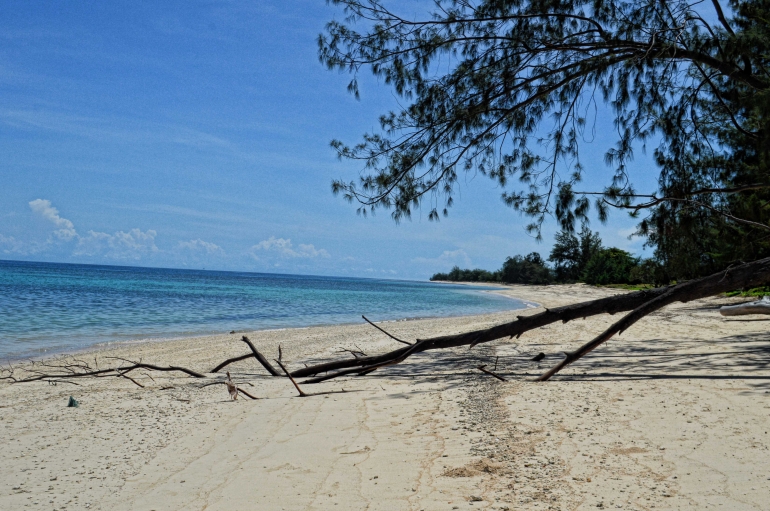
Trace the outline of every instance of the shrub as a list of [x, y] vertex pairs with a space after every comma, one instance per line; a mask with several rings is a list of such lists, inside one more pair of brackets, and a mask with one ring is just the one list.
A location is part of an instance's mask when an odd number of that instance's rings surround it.
[[629, 276], [630, 283], [651, 284], [655, 287], [666, 284], [670, 281], [662, 264], [652, 259], [643, 259], [636, 266], [631, 269]]
[[551, 271], [545, 264], [540, 254], [533, 252], [524, 257], [519, 255], [507, 258], [499, 272], [499, 277], [502, 282], [510, 283], [533, 284], [546, 284], [552, 281], [552, 276]]
[[582, 280], [589, 284], [595, 285], [618, 284], [626, 284], [631, 282], [631, 270], [638, 264], [638, 260], [625, 251], [617, 248], [603, 248], [595, 253], [588, 262], [582, 274]]
[[461, 282], [459, 281], [472, 282], [485, 282], [497, 280], [495, 274], [483, 269], [460, 269], [457, 265], [448, 273], [436, 273], [429, 279], [432, 281], [440, 281], [438, 280]]

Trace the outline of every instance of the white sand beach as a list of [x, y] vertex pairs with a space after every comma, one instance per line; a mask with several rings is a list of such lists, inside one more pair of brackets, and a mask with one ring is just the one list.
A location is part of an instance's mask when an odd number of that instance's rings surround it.
[[[546, 383], [529, 381], [560, 359], [562, 353], [592, 338], [616, 318], [605, 315], [541, 328], [516, 339], [442, 352], [427, 352], [364, 377], [351, 377], [303, 387], [306, 392], [330, 392], [301, 399], [287, 379], [270, 377], [252, 358], [228, 367], [237, 383], [260, 399], [230, 401], [224, 385], [202, 386], [202, 381], [176, 373], [138, 372], [134, 376], [144, 389], [123, 378], [81, 379], [78, 385], [59, 383], [0, 384], [0, 510], [287, 510], [612, 509], [770, 510], [770, 348], [767, 331], [770, 319], [761, 316], [721, 317], [717, 306], [741, 300], [715, 298], [672, 306], [650, 316]], [[373, 328], [364, 324], [247, 333], [259, 350], [273, 359], [282, 345], [284, 359], [292, 369], [305, 362], [351, 355], [337, 351], [356, 346], [370, 355], [400, 346]], [[224, 359], [249, 352], [239, 334], [113, 346], [76, 355], [104, 367], [119, 357], [164, 365], [180, 365], [205, 373]], [[408, 340], [486, 327], [514, 319], [520, 311], [479, 316], [392, 322], [382, 326]], [[501, 292], [550, 307], [596, 298], [620, 291], [578, 286], [507, 286]], [[475, 369], [479, 364], [496, 364], [498, 373], [511, 380], [503, 383]], [[67, 408], [69, 395], [81, 402], [79, 408]], [[529, 360], [540, 351], [548, 356], [540, 363]]]

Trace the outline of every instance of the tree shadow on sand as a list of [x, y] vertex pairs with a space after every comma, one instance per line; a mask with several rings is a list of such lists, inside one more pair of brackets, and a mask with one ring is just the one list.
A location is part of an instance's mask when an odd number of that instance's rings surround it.
[[[652, 379], [749, 380], [756, 389], [770, 389], [770, 334], [758, 333], [731, 336], [710, 340], [653, 339], [641, 341], [617, 340], [608, 343], [574, 364], [571, 373], [560, 374], [554, 381], [603, 381]], [[352, 380], [363, 378], [413, 378], [425, 381], [439, 381], [449, 388], [459, 386], [470, 377], [485, 379], [492, 378], [476, 369], [483, 364], [508, 380], [532, 380], [564, 357], [563, 353], [555, 352], [552, 344], [495, 344], [489, 345], [419, 353], [400, 364], [383, 368], [363, 377], [351, 376]], [[547, 355], [537, 363], [531, 359], [542, 351]]]

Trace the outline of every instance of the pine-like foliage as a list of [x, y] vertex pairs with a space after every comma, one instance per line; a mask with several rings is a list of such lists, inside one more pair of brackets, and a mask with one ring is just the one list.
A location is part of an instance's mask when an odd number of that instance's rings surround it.
[[[393, 11], [385, 0], [331, 0], [345, 11], [343, 20], [330, 22], [319, 40], [319, 59], [329, 67], [354, 73], [349, 89], [358, 94], [357, 73], [366, 68], [395, 90], [404, 108], [381, 116], [379, 130], [365, 135], [359, 145], [332, 142], [341, 157], [361, 161], [364, 167], [358, 180], [334, 181], [333, 191], [360, 203], [360, 212], [388, 207], [396, 220], [409, 216], [415, 207], [428, 204], [431, 220], [450, 208], [460, 175], [480, 173], [495, 179], [504, 190], [504, 201], [533, 218], [528, 228], [539, 236], [541, 222], [553, 214], [569, 232], [588, 212], [591, 194], [575, 192], [584, 172], [602, 173], [600, 166], [585, 167], [580, 158], [580, 144], [592, 138], [593, 117], [598, 110], [613, 116], [617, 139], [604, 158], [612, 171], [604, 190], [594, 190], [600, 219], [606, 218], [609, 206], [631, 208], [632, 214], [651, 213], [640, 229], [660, 251], [660, 260], [670, 261], [696, 255], [695, 273], [735, 258], [718, 238], [729, 228], [734, 240], [744, 239], [762, 227], [738, 224], [742, 218], [767, 226], [766, 193], [753, 191], [757, 198], [747, 201], [744, 193], [722, 191], [748, 185], [767, 185], [768, 110], [770, 81], [768, 70], [768, 0], [733, 2], [727, 15], [719, 2], [646, 0], [438, 0], [432, 13], [420, 19]], [[626, 171], [635, 144], [653, 142], [660, 173], [660, 193], [644, 197], [637, 195]], [[739, 251], [749, 258], [766, 250], [752, 241]], [[679, 235], [682, 228], [693, 234], [687, 240]]]
[[591, 231], [585, 224], [578, 236], [568, 230], [563, 230], [556, 235], [554, 244], [548, 260], [554, 264], [555, 279], [560, 282], [575, 282], [580, 281], [588, 263], [595, 254], [602, 249], [602, 241], [599, 234]]
[[[688, 279], [716, 272], [730, 265], [770, 256], [770, 206], [768, 154], [770, 143], [768, 124], [770, 101], [767, 88], [735, 83], [712, 72], [707, 83], [710, 94], [704, 94], [699, 100], [700, 110], [712, 112], [710, 122], [695, 122], [684, 108], [672, 108], [667, 121], [675, 127], [655, 154], [661, 173], [659, 182], [662, 196], [678, 199], [660, 203], [640, 225], [640, 234], [647, 236], [649, 245], [655, 247], [656, 259], [662, 264], [669, 279], [677, 280]], [[739, 62], [742, 68], [767, 81], [770, 62], [770, 1], [733, 2], [735, 17], [723, 32], [720, 54]]]

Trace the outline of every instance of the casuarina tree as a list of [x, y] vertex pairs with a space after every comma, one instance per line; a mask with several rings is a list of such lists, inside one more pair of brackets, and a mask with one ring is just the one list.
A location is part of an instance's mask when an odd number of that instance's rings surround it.
[[[762, 228], [737, 215], [728, 196], [767, 186], [767, 132], [769, 33], [769, 1], [732, 2], [733, 19], [728, 19], [720, 2], [584, 0], [440, 1], [422, 18], [396, 12], [381, 0], [331, 0], [345, 11], [343, 20], [330, 22], [319, 40], [320, 60], [331, 68], [352, 72], [349, 90], [358, 95], [358, 73], [371, 71], [401, 98], [402, 109], [381, 115], [379, 130], [365, 135], [359, 144], [332, 143], [342, 158], [362, 161], [363, 169], [359, 179], [334, 181], [333, 190], [360, 204], [363, 212], [385, 206], [399, 220], [420, 205], [428, 206], [430, 219], [449, 212], [460, 174], [481, 173], [494, 179], [505, 189], [503, 200], [533, 218], [528, 228], [537, 235], [542, 222], [552, 214], [569, 230], [577, 219], [585, 219], [593, 193], [600, 218], [606, 218], [609, 206], [632, 208], [632, 213], [660, 208], [701, 209], [723, 216], [727, 221]], [[586, 167], [580, 157], [581, 144], [589, 137], [595, 108], [612, 118], [617, 136], [613, 146], [606, 148], [605, 159], [613, 171], [603, 190], [579, 190], [583, 174], [603, 171], [595, 165]], [[638, 195], [629, 177], [628, 164], [636, 144], [654, 142], [654, 156], [660, 170], [661, 194]], [[750, 155], [751, 163], [735, 162], [738, 153]]]
[[[703, 255], [702, 247], [717, 247], [688, 277], [728, 267], [726, 271], [638, 296], [632, 311], [543, 377], [547, 378], [651, 312], [677, 300], [689, 300], [721, 292], [726, 286], [766, 285], [765, 267], [770, 259], [742, 264], [748, 257], [768, 257], [761, 242], [745, 243], [759, 232], [767, 244], [770, 227], [768, 162], [770, 91], [770, 0], [732, 1], [727, 9], [717, 1], [614, 0], [439, 0], [424, 17], [398, 12], [385, 0], [330, 0], [345, 12], [340, 20], [330, 22], [319, 39], [319, 59], [330, 68], [352, 72], [349, 90], [358, 96], [358, 73], [371, 72], [400, 98], [400, 109], [381, 115], [378, 130], [365, 134], [359, 143], [331, 142], [340, 157], [362, 163], [358, 178], [333, 181], [333, 191], [358, 204], [362, 212], [388, 207], [396, 220], [409, 216], [415, 207], [427, 207], [431, 220], [449, 212], [461, 175], [483, 173], [504, 188], [503, 201], [532, 218], [528, 230], [539, 238], [542, 222], [553, 216], [570, 233], [577, 221], [586, 221], [592, 204], [603, 221], [612, 207], [626, 209], [633, 215], [643, 215], [639, 231], [661, 250], [660, 261], [682, 260], [681, 251]], [[611, 119], [617, 137], [604, 151], [611, 175], [600, 189], [585, 189], [581, 181], [590, 172], [594, 183], [606, 170], [583, 162], [580, 150], [593, 131], [596, 111]], [[650, 144], [660, 187], [655, 193], [638, 193], [629, 175], [628, 164], [636, 148]], [[397, 355], [398, 362], [427, 345], [422, 344]], [[741, 251], [732, 250], [726, 239], [742, 240]], [[488, 341], [490, 333], [473, 335]], [[603, 304], [595, 313], [609, 311]]]

